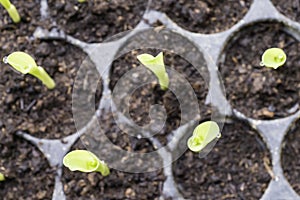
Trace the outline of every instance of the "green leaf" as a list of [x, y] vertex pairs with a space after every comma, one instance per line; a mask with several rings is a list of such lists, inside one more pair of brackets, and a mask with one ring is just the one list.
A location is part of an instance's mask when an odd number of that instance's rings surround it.
[[155, 57], [149, 54], [142, 54], [137, 56], [137, 58], [143, 65], [154, 73], [154, 74], [158, 79], [160, 85], [162, 90], [167, 90], [169, 85], [169, 77], [166, 71], [164, 62], [163, 53], [161, 52]]
[[91, 172], [99, 172], [104, 176], [105, 176], [109, 175], [110, 171], [107, 165], [102, 161], [98, 159], [96, 155], [95, 155], [91, 152], [84, 150], [75, 150], [71, 152], [70, 152], [64, 157], [63, 162], [64, 166], [68, 167], [71, 171]]
[[286, 59], [287, 57], [285, 53], [282, 49], [278, 48], [269, 48], [271, 49], [267, 49], [262, 56], [262, 59], [261, 66], [264, 66], [276, 69], [281, 66], [286, 62]]
[[43, 82], [43, 83], [47, 88], [52, 89], [56, 86], [54, 81], [42, 67], [38, 66], [32, 57], [26, 53], [22, 52], [14, 52], [8, 56], [3, 59], [3, 62], [6, 63], [10, 64], [14, 69], [24, 74], [28, 73], [34, 76]]
[[198, 152], [199, 152], [204, 149], [207, 145], [217, 138], [219, 138], [222, 136], [221, 135], [218, 124], [215, 122], [211, 121], [207, 121], [202, 123], [195, 128], [192, 136], [188, 139], [188, 144], [187, 142], [188, 147], [191, 151]]
[[5, 178], [4, 174], [0, 173], [0, 181], [4, 181], [5, 179]]
[[37, 65], [33, 58], [29, 55], [27, 53], [21, 52], [15, 52], [11, 54], [3, 59], [4, 63], [8, 63], [9, 64], [16, 70], [24, 74], [26, 74], [30, 72], [32, 68], [37, 67]]

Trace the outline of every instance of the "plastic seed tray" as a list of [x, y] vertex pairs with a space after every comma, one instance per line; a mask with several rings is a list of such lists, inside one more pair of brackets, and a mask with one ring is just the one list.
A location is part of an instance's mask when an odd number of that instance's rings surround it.
[[[55, 179], [55, 187], [52, 200], [62, 200], [66, 198], [63, 191], [63, 185], [61, 181], [63, 156], [67, 153], [75, 142], [80, 138], [86, 142], [94, 142], [88, 137], [99, 130], [96, 117], [105, 114], [106, 110], [111, 109], [110, 101], [113, 95], [109, 88], [110, 73], [110, 66], [115, 57], [136, 48], [149, 47], [152, 45], [156, 48], [165, 48], [160, 43], [166, 44], [166, 39], [170, 49], [174, 48], [176, 53], [183, 55], [191, 63], [206, 63], [208, 67], [208, 72], [201, 68], [197, 69], [208, 74], [210, 86], [207, 101], [218, 108], [217, 111], [218, 120], [222, 123], [226, 117], [231, 118], [237, 118], [247, 122], [251, 126], [260, 134], [267, 146], [271, 155], [272, 161], [272, 169], [273, 176], [266, 190], [261, 198], [263, 200], [296, 199], [300, 199], [299, 195], [295, 192], [285, 177], [281, 165], [281, 148], [284, 137], [288, 132], [290, 127], [300, 117], [300, 111], [294, 113], [289, 116], [272, 120], [259, 120], [251, 118], [240, 112], [238, 108], [233, 108], [226, 99], [224, 92], [227, 89], [223, 85], [222, 81], [215, 63], [219, 63], [222, 57], [227, 53], [223, 51], [231, 39], [239, 35], [239, 33], [243, 28], [260, 22], [269, 21], [281, 23], [298, 39], [300, 35], [300, 24], [292, 20], [281, 14], [269, 0], [253, 0], [251, 7], [245, 16], [236, 24], [229, 29], [223, 32], [212, 34], [206, 34], [194, 33], [181, 28], [175, 23], [164, 13], [155, 10], [147, 9], [141, 21], [134, 30], [120, 35], [109, 41], [101, 43], [86, 43], [68, 35], [59, 29], [47, 30], [38, 27], [33, 37], [54, 40], [63, 40], [82, 49], [95, 64], [97, 69], [92, 69], [95, 79], [100, 79], [99, 73], [103, 82], [103, 91], [100, 104], [95, 116], [93, 116], [93, 111], [88, 108], [80, 108], [85, 110], [88, 116], [82, 119], [75, 116], [75, 121], [77, 126], [78, 132], [70, 136], [56, 140], [40, 139], [33, 137], [26, 133], [21, 131], [16, 133], [36, 145], [44, 154], [52, 167], [57, 167], [57, 175]], [[199, 117], [197, 113], [193, 113], [191, 118], [187, 118], [190, 122], [173, 131], [174, 141], [168, 144], [168, 148], [164, 148], [152, 157], [149, 157], [149, 162], [156, 160], [161, 160], [165, 177], [161, 198], [183, 199], [182, 194], [178, 190], [172, 174], [172, 167], [169, 163], [181, 154], [176, 152], [179, 149], [185, 149], [184, 144], [180, 143], [186, 132], [191, 132]], [[47, 18], [47, 12], [48, 8], [46, 0], [41, 0], [41, 15]], [[151, 30], [151, 25], [159, 20], [164, 27], [158, 27]], [[178, 44], [188, 48], [191, 52], [195, 51], [195, 54], [191, 54], [185, 50], [178, 48]], [[98, 150], [97, 145], [90, 144], [90, 150]], [[156, 146], [160, 146], [159, 141], [150, 139]], [[124, 155], [122, 154], [112, 158], [121, 160]], [[151, 41], [152, 37], [154, 43], [144, 44], [143, 41]], [[107, 143], [103, 142], [101, 148], [104, 148]], [[147, 169], [140, 168], [140, 173]], [[141, 134], [148, 135], [147, 130]], [[200, 51], [202, 56], [196, 57]], [[122, 118], [121, 121], [126, 121], [126, 118]], [[153, 164], [152, 168], [159, 167]], [[130, 162], [128, 162], [126, 167], [130, 166]], [[172, 36], [167, 39], [165, 37]]]

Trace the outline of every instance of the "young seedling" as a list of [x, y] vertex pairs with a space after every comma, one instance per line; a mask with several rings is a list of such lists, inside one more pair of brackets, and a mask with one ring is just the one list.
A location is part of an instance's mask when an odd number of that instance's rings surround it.
[[5, 176], [1, 173], [0, 174], [0, 182], [5, 180]]
[[278, 48], [269, 48], [271, 49], [267, 49], [262, 56], [262, 60], [260, 64], [261, 66], [265, 66], [267, 67], [276, 69], [281, 66], [286, 62], [286, 59], [287, 57], [285, 53], [282, 49]]
[[72, 171], [91, 172], [99, 172], [104, 176], [110, 175], [110, 171], [107, 165], [104, 161], [99, 160], [98, 157], [91, 152], [84, 150], [75, 150], [71, 152], [70, 152], [65, 156], [63, 160], [63, 164]]
[[162, 90], [167, 90], [169, 85], [169, 77], [166, 71], [164, 62], [163, 53], [161, 52], [155, 57], [149, 54], [142, 54], [137, 56], [137, 58], [143, 65], [154, 73], [154, 74], [158, 79], [160, 86]]
[[200, 152], [207, 146], [214, 141], [218, 141], [216, 140], [221, 137], [221, 135], [219, 127], [217, 123], [212, 121], [208, 121], [202, 123], [195, 128], [193, 132], [193, 135], [189, 138], [187, 143], [188, 147], [191, 151], [199, 153]]
[[23, 52], [14, 52], [8, 56], [3, 58], [3, 62], [6, 63], [10, 64], [14, 69], [22, 73], [22, 74], [26, 74], [28, 73], [34, 76], [43, 82], [43, 83], [48, 89], [52, 89], [56, 86], [54, 81], [42, 67], [38, 66], [37, 65], [33, 58], [29, 55]]
[[6, 9], [9, 15], [13, 21], [15, 23], [21, 22], [20, 21], [20, 17], [18, 12], [15, 6], [12, 4], [11, 3], [9, 0], [0, 0], [0, 4]]

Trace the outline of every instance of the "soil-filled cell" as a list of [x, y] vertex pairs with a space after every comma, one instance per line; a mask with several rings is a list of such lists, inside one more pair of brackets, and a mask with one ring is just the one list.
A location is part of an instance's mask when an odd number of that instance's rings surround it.
[[[43, 67], [54, 80], [56, 84], [55, 88], [51, 90], [47, 89], [38, 79], [30, 75], [23, 75], [12, 70], [8, 64], [1, 63], [0, 73], [2, 74], [2, 78], [0, 82], [2, 94], [0, 101], [2, 106], [0, 109], [3, 117], [1, 119], [3, 122], [7, 132], [12, 133], [18, 130], [22, 130], [27, 132], [36, 137], [43, 138], [61, 138], [76, 132], [75, 126], [72, 113], [72, 89], [77, 72], [86, 56], [81, 50], [67, 43], [59, 41], [54, 41], [46, 42], [37, 40], [31, 43], [25, 43], [29, 45], [18, 48], [11, 48], [5, 51], [6, 56], [16, 50], [26, 52], [35, 58], [38, 65]], [[101, 92], [99, 89], [98, 95], [99, 97]]]
[[[127, 76], [131, 73], [133, 77], [136, 76], [138, 81], [135, 85], [131, 83], [136, 79], [128, 80], [127, 86], [131, 85], [134, 87], [133, 92], [127, 95], [128, 101], [128, 109], [129, 113], [128, 117], [137, 125], [142, 127], [150, 124], [154, 121], [153, 117], [161, 117], [161, 120], [165, 120], [164, 124], [158, 123], [157, 124], [160, 129], [157, 129], [155, 136], [165, 145], [172, 139], [172, 135], [170, 133], [187, 122], [184, 122], [184, 115], [189, 115], [184, 109], [185, 105], [183, 101], [188, 100], [192, 104], [193, 100], [191, 97], [195, 97], [196, 108], [190, 114], [191, 116], [195, 110], [199, 109], [200, 118], [202, 120], [211, 118], [212, 111], [210, 106], [205, 104], [206, 97], [208, 92], [208, 84], [205, 79], [200, 73], [195, 67], [180, 56], [167, 51], [162, 51], [164, 53], [164, 61], [167, 71], [170, 70], [169, 72], [170, 88], [166, 90], [161, 89], [156, 77], [138, 61], [137, 56], [146, 53], [155, 56], [157, 56], [161, 51], [156, 49], [142, 49], [138, 50], [135, 50], [123, 55], [114, 61], [112, 66], [110, 88], [115, 94], [119, 89], [115, 89], [126, 83]], [[158, 111], [157, 116], [153, 116], [153, 105], [163, 107], [165, 111]], [[179, 86], [184, 86], [185, 83], [190, 86], [181, 90]], [[149, 83], [146, 77], [150, 76], [154, 76]], [[185, 93], [184, 100], [180, 94], [181, 92]], [[201, 67], [205, 68], [205, 63], [201, 63]], [[120, 111], [125, 113], [125, 111], [121, 107]], [[177, 86], [173, 87], [172, 84]], [[172, 72], [173, 69], [175, 73]]]
[[296, 0], [271, 0], [274, 5], [280, 13], [281, 13], [287, 17], [298, 22], [300, 21], [300, 2]]
[[164, 12], [178, 25], [183, 28], [193, 32], [209, 34], [212, 33], [217, 33], [229, 29], [245, 16], [251, 5], [252, 0], [239, 0], [235, 1], [217, 0], [163, 0], [164, 1], [157, 0], [153, 0], [151, 6], [152, 9], [158, 10]]
[[[69, 199], [71, 200], [80, 198], [87, 199], [115, 199], [117, 200], [128, 199], [132, 200], [137, 199], [154, 199], [158, 200], [162, 193], [162, 188], [165, 178], [162, 170], [157, 171], [149, 173], [136, 174], [132, 173], [128, 173], [112, 169], [110, 174], [104, 178], [100, 173], [93, 172], [93, 173], [72, 172], [68, 169], [64, 168], [63, 172], [62, 181], [64, 185], [64, 190], [68, 200]], [[73, 147], [72, 149], [85, 149], [85, 147], [80, 140]]]
[[18, 137], [3, 133], [4, 128], [3, 125], [0, 125], [1, 130], [0, 131], [0, 173], [3, 173], [5, 177], [5, 180], [0, 182], [0, 193], [1, 199], [5, 200], [22, 199], [45, 199], [50, 200], [52, 196], [54, 185], [55, 170], [50, 167], [46, 159], [43, 155], [38, 149], [28, 142]]
[[11, 3], [15, 6], [17, 11], [18, 11], [20, 18], [20, 22], [16, 24], [13, 21], [10, 17], [8, 13], [1, 4], [0, 8], [0, 12], [1, 14], [0, 18], [0, 22], [1, 36], [3, 31], [7, 29], [14, 29], [17, 31], [13, 33], [16, 34], [17, 32], [19, 36], [21, 34], [25, 31], [34, 29], [34, 26], [38, 25], [40, 18], [41, 18], [40, 13], [40, 4], [33, 0], [24, 1], [10, 0]]
[[96, 42], [100, 42], [112, 36], [135, 28], [142, 18], [147, 6], [147, 1], [139, 0], [125, 0], [103, 1], [98, 0], [94, 1], [88, 1], [81, 3], [75, 0], [70, 1], [60, 0], [49, 0], [49, 6], [51, 15], [58, 24], [66, 33], [86, 42], [94, 43]]
[[268, 165], [270, 170], [270, 155], [260, 136], [245, 123], [237, 121], [229, 123], [225, 123], [223, 130], [221, 130], [222, 136], [216, 144], [210, 153], [203, 158], [199, 158], [199, 154], [188, 151], [173, 164], [173, 169], [174, 177], [180, 191], [186, 199], [192, 199], [202, 200], [211, 199], [260, 199], [268, 185], [271, 178], [265, 166]]
[[300, 163], [299, 159], [298, 159], [300, 151], [300, 121], [298, 120], [291, 128], [289, 132], [287, 134], [283, 142], [282, 149], [281, 159], [281, 163], [284, 173], [284, 174], [288, 181], [296, 192], [300, 195], [300, 182], [299, 178], [300, 174], [300, 168], [299, 170]]
[[[300, 79], [299, 60], [300, 43], [290, 34], [290, 30], [281, 24], [273, 23], [259, 23], [242, 29], [228, 44], [223, 53], [225, 57], [225, 61], [221, 61], [219, 69], [221, 73], [224, 84], [227, 97], [234, 108], [249, 117], [257, 119], [274, 119], [288, 116], [298, 110], [299, 104]], [[287, 57], [286, 63], [282, 66], [276, 69], [260, 66], [262, 54], [268, 49], [273, 47], [281, 48], [286, 53]]]

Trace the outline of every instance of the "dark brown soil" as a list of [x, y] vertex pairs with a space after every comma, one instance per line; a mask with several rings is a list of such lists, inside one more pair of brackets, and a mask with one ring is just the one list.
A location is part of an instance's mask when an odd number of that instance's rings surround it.
[[19, 24], [14, 24], [2, 6], [0, 6], [0, 73], [1, 77], [0, 86], [0, 105], [1, 103], [0, 113], [0, 172], [5, 175], [6, 180], [0, 183], [0, 193], [1, 199], [51, 199], [54, 186], [54, 172], [49, 166], [43, 155], [32, 145], [24, 140], [14, 136], [12, 132], [18, 122], [14, 125], [13, 119], [7, 120], [13, 115], [18, 115], [9, 109], [9, 105], [5, 103], [8, 94], [13, 95], [14, 93], [13, 89], [20, 87], [22, 81], [24, 89], [27, 81], [24, 78], [8, 69], [8, 66], [2, 63], [2, 58], [15, 50], [25, 50], [30, 49], [31, 37], [38, 23], [39, 15], [39, 6], [34, 0], [22, 1], [18, 1], [12, 0], [19, 12], [22, 20]]
[[[19, 11], [23, 21], [16, 25], [12, 23], [3, 10], [1, 10], [1, 16], [4, 22], [1, 31], [0, 43], [1, 59], [5, 56], [15, 51], [25, 51], [35, 58], [38, 65], [43, 66], [50, 75], [56, 81], [56, 88], [53, 90], [49, 90], [37, 79], [29, 75], [21, 75], [12, 70], [10, 66], [1, 62], [0, 65], [0, 75], [1, 73], [0, 88], [1, 93], [0, 102], [1, 106], [0, 110], [1, 118], [5, 131], [11, 134], [18, 130], [23, 130], [28, 132], [34, 136], [42, 138], [61, 138], [76, 132], [73, 120], [72, 111], [72, 87], [77, 71], [81, 65], [82, 61], [86, 58], [86, 54], [81, 50], [73, 46], [61, 41], [42, 41], [32, 38], [33, 33], [39, 23], [39, 4], [29, 1], [24, 4], [18, 2], [14, 5], [21, 10]], [[99, 101], [101, 87], [96, 96]], [[45, 22], [44, 26], [50, 26]]]
[[101, 127], [102, 130], [105, 130], [105, 134], [112, 143], [126, 151], [131, 152], [136, 152], [147, 153], [152, 152], [156, 150], [152, 145], [152, 144], [148, 139], [144, 138], [140, 138], [133, 136], [132, 136], [119, 127], [115, 120], [115, 119], [112, 114], [113, 113], [107, 113], [105, 114], [99, 118], [99, 123]]
[[300, 2], [296, 0], [271, 0], [272, 2], [276, 7], [279, 12], [293, 20], [298, 21], [299, 23], [300, 19]]
[[[225, 62], [220, 64], [220, 69], [225, 86], [227, 97], [230, 101], [233, 107], [247, 116], [258, 119], [270, 119], [284, 117], [293, 113], [298, 109], [300, 85], [299, 56], [300, 44], [297, 40], [287, 33], [285, 28], [281, 24], [265, 23], [260, 23], [244, 29], [239, 33], [237, 37], [233, 38], [225, 49], [226, 55]], [[260, 66], [261, 58], [264, 51], [272, 47], [282, 48], [287, 55], [287, 60], [284, 66], [275, 69]]]
[[95, 1], [88, 1], [84, 3], [79, 3], [75, 0], [70, 1], [60, 0], [49, 0], [49, 4], [51, 15], [61, 28], [67, 33], [83, 41], [91, 43], [97, 42], [101, 42], [109, 37], [119, 33], [133, 29], [140, 21], [147, 6], [147, 1], [141, 0], [124, 0], [102, 1], [99, 0]]
[[[130, 96], [130, 103], [129, 110], [130, 116], [135, 123], [140, 126], [147, 125], [150, 121], [149, 113], [151, 105], [158, 104], [164, 106], [167, 116], [166, 122], [161, 130], [157, 132], [156, 136], [163, 144], [167, 144], [171, 131], [175, 130], [180, 126], [181, 120], [181, 110], [179, 101], [171, 90], [162, 91], [157, 81], [154, 82], [149, 84], [137, 83], [136, 89]], [[192, 87], [198, 99], [198, 103], [201, 117], [201, 120], [206, 119], [210, 119], [210, 115], [212, 111], [210, 106], [205, 104], [205, 100], [208, 91], [207, 84], [196, 68], [195, 68], [185, 60], [179, 56], [173, 53], [164, 51], [165, 65], [176, 71], [186, 79]], [[143, 50], [136, 50], [126, 54], [115, 60], [112, 67], [110, 88], [113, 92], [116, 84], [125, 73], [137, 67], [142, 66], [137, 59], [136, 56], [144, 53], [148, 53], [154, 56], [156, 56], [160, 51], [152, 49], [145, 49]], [[148, 74], [151, 74], [150, 70]]]
[[44, 67], [51, 77], [53, 77], [56, 83], [56, 88], [52, 90], [48, 90], [38, 79], [30, 75], [22, 76], [11, 69], [9, 65], [1, 63], [1, 67], [0, 71], [3, 77], [0, 82], [3, 92], [0, 100], [1, 104], [6, 105], [0, 108], [1, 113], [6, 113], [2, 119], [7, 131], [11, 133], [17, 130], [21, 130], [28, 131], [31, 135], [42, 138], [61, 138], [76, 132], [72, 114], [72, 87], [78, 69], [86, 56], [81, 50], [63, 42], [54, 41], [50, 42], [36, 41], [31, 44], [25, 43], [16, 48], [9, 48], [4, 50], [8, 54], [16, 50], [25, 51], [36, 58], [37, 64]]
[[14, 34], [18, 34], [18, 36], [21, 36], [23, 32], [24, 34], [24, 29], [31, 30], [33, 30], [34, 26], [37, 25], [39, 18], [40, 20], [39, 8], [40, 10], [40, 5], [35, 2], [37, 1], [33, 0], [29, 0], [24, 3], [23, 1], [11, 0], [10, 2], [14, 4], [17, 9], [19, 13], [21, 18], [21, 22], [15, 25], [2, 5], [0, 7], [0, 11], [1, 15], [0, 17], [0, 21], [1, 37], [2, 35], [2, 31], [6, 29], [15, 29], [15, 30]]
[[259, 199], [263, 194], [271, 178], [266, 169], [264, 163], [270, 163], [270, 155], [259, 135], [255, 132], [246, 124], [239, 121], [234, 121], [231, 123], [226, 123], [222, 131], [222, 136], [213, 149], [205, 158], [200, 159], [197, 153], [188, 151], [178, 160], [174, 163], [173, 168], [175, 179], [178, 184], [179, 189], [183, 194], [185, 198], [201, 200], [212, 199]]
[[[162, 171], [153, 172], [149, 173], [137, 174], [127, 173], [111, 169], [111, 174], [105, 177], [104, 177], [99, 173], [90, 173], [72, 172], [68, 169], [64, 167], [62, 180], [64, 185], [64, 190], [67, 197], [70, 200], [82, 198], [83, 199], [111, 199], [120, 200], [127, 199], [134, 200], [139, 199], [143, 200], [149, 199], [158, 200], [161, 194], [164, 178]], [[81, 141], [79, 141], [74, 145], [73, 149], [85, 149]]]
[[176, 23], [183, 28], [193, 32], [209, 34], [210, 33], [215, 33], [227, 30], [235, 24], [244, 17], [251, 5], [252, 0], [198, 0], [162, 0], [153, 0], [151, 8], [164, 12]]
[[[49, 167], [45, 158], [33, 145], [14, 135], [17, 130], [23, 130], [36, 137], [43, 138], [61, 138], [76, 132], [72, 117], [72, 88], [77, 71], [86, 56], [83, 51], [62, 41], [41, 41], [32, 37], [37, 25], [49, 29], [54, 27], [47, 21], [40, 21], [39, 11], [40, 7], [36, 0], [20, 1], [12, 0], [22, 16], [22, 22], [14, 25], [5, 10], [0, 5], [0, 59], [14, 51], [25, 51], [34, 57], [39, 65], [43, 66], [56, 81], [57, 86], [53, 91], [48, 90], [36, 79], [28, 74], [24, 76], [16, 73], [7, 65], [0, 61], [0, 171], [7, 179], [0, 183], [0, 196], [4, 199], [52, 199], [55, 171]], [[298, 42], [284, 32], [281, 26], [263, 24], [251, 29], [245, 29], [245, 33], [227, 48], [227, 59], [221, 69], [230, 100], [236, 108], [249, 116], [266, 119], [286, 116], [297, 109], [290, 110], [298, 101], [299, 77], [297, 69]], [[180, 190], [188, 199], [259, 199], [271, 179], [264, 165], [269, 165], [269, 155], [259, 136], [240, 121], [224, 126], [223, 136], [209, 155], [202, 160], [188, 150], [174, 165], [174, 174]], [[50, 13], [59, 26], [67, 33], [86, 42], [101, 42], [118, 33], [133, 29], [139, 22], [146, 8], [147, 1], [120, 0], [111, 2], [90, 1], [81, 4], [76, 1], [49, 0]], [[71, 172], [64, 167], [62, 180], [67, 199], [160, 199], [165, 178], [162, 171], [140, 174], [126, 173], [112, 169], [108, 178], [96, 173]], [[198, 4], [192, 1], [181, 1], [167, 0], [162, 2], [154, 1], [153, 8], [166, 12], [178, 25], [193, 32], [212, 33], [227, 30], [245, 15], [250, 6], [250, 0], [228, 1], [202, 1]], [[154, 104], [163, 104], [167, 112], [166, 124], [156, 136], [165, 146], [171, 136], [170, 132], [179, 127], [181, 110], [179, 102], [171, 91], [162, 91], [156, 82], [140, 86], [130, 97], [130, 115], [136, 124], [144, 125], [150, 122], [149, 107]], [[213, 108], [204, 104], [207, 93], [207, 85], [195, 68], [180, 57], [165, 51], [165, 64], [176, 70], [189, 81], [197, 96], [201, 117], [200, 121], [209, 119]], [[158, 148], [147, 139], [129, 136], [118, 128], [109, 113], [98, 119], [109, 139], [116, 145], [129, 152], [152, 152]], [[284, 172], [295, 189], [299, 194], [299, 186], [297, 170], [298, 163], [294, 161], [298, 151], [296, 134], [289, 134], [287, 138], [288, 142], [283, 151]], [[155, 56], [159, 51], [138, 50], [130, 52], [114, 62], [112, 71], [110, 88], [112, 89], [125, 72], [140, 65], [136, 58], [139, 53], [151, 53]], [[288, 53], [288, 60], [285, 66], [274, 71], [259, 67], [261, 53], [270, 45], [281, 47]], [[80, 141], [74, 145], [73, 149], [85, 149]], [[100, 98], [101, 84], [96, 97]], [[261, 85], [261, 80], [267, 80]], [[236, 66], [242, 66], [241, 70]]]
[[0, 172], [5, 175], [6, 180], [0, 183], [0, 193], [1, 199], [5, 200], [26, 199], [44, 199], [51, 200], [54, 187], [54, 181], [55, 171], [49, 167], [47, 161], [39, 150], [29, 143], [20, 138], [13, 136], [10, 134], [5, 133], [4, 129], [3, 124], [0, 124]]
[[299, 167], [300, 165], [300, 160], [298, 159], [300, 151], [300, 136], [299, 131], [300, 125], [300, 121], [298, 120], [288, 133], [285, 138], [283, 143], [282, 150], [281, 158], [281, 162], [285, 176], [295, 191], [300, 195], [300, 179], [299, 181], [300, 173]]

